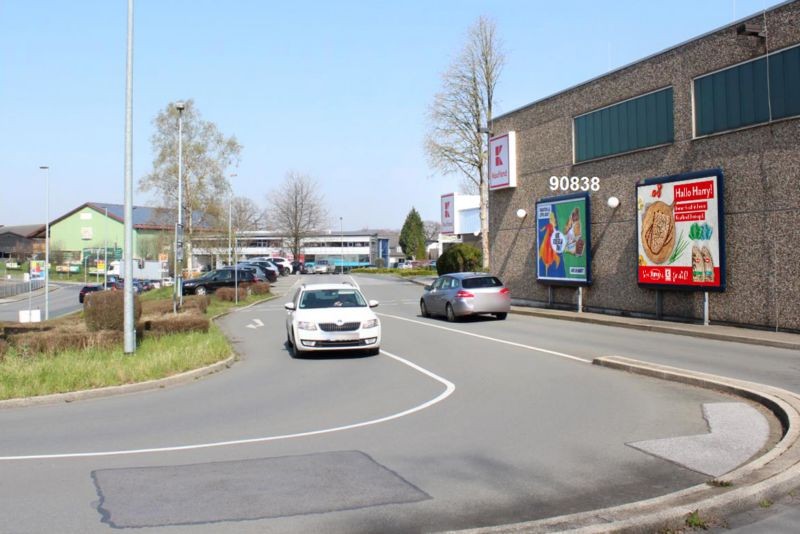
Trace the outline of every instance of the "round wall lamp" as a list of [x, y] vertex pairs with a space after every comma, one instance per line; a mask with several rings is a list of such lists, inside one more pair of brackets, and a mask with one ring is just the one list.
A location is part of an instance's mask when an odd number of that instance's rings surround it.
[[608, 198], [607, 203], [608, 206], [613, 209], [617, 208], [620, 204], [620, 199], [614, 196], [612, 196]]
[[521, 208], [516, 211], [516, 216], [521, 219], [524, 219], [527, 215], [527, 213], [525, 209], [524, 209]]

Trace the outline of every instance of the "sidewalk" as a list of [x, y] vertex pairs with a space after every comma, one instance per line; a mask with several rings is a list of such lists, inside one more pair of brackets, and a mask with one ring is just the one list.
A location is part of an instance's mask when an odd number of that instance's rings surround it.
[[[511, 313], [522, 315], [552, 319], [565, 320], [656, 332], [735, 342], [795, 350], [800, 350], [800, 334], [717, 325], [711, 324], [707, 326], [696, 324], [594, 313], [560, 310], [523, 306], [512, 306]], [[419, 285], [431, 284], [436, 277], [418, 277], [408, 280]]]

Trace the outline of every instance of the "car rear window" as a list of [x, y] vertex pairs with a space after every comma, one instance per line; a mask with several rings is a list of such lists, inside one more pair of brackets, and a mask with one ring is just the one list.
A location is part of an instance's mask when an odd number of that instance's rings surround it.
[[502, 282], [496, 277], [490, 276], [485, 277], [466, 278], [462, 282], [462, 287], [466, 289], [488, 288], [495, 287], [499, 287], [503, 286]]

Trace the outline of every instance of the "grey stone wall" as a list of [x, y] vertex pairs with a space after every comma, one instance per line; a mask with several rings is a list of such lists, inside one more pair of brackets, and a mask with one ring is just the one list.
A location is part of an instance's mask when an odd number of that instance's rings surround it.
[[[795, 118], [696, 139], [692, 136], [692, 78], [763, 55], [767, 47], [771, 51], [800, 43], [800, 1], [767, 11], [767, 42], [756, 36], [738, 35], [734, 25], [498, 118], [493, 125], [494, 135], [516, 130], [518, 188], [490, 192], [491, 269], [507, 283], [513, 297], [540, 306], [548, 301], [548, 287], [536, 282], [535, 200], [560, 193], [549, 190], [549, 176], [599, 176], [600, 190], [591, 194], [591, 214], [593, 286], [584, 289], [584, 305], [593, 311], [649, 316], [656, 313], [656, 291], [637, 286], [636, 270], [637, 260], [635, 185], [641, 179], [720, 167], [723, 171], [727, 262], [727, 291], [710, 294], [710, 321], [800, 331], [800, 119]], [[674, 144], [577, 164], [572, 163], [572, 117], [671, 85], [674, 91]], [[703, 312], [703, 293], [664, 291], [663, 312], [666, 317], [701, 321]], [[577, 288], [554, 288], [554, 305], [574, 308], [577, 301]], [[622, 204], [614, 211], [605, 204], [609, 196], [617, 196]], [[521, 207], [530, 214], [521, 221], [514, 214]], [[764, 24], [762, 15], [749, 21]]]

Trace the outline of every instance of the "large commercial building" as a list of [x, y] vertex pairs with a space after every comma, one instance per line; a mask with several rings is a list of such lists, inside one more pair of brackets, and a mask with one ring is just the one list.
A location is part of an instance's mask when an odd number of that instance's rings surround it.
[[800, 2], [792, 1], [714, 31], [494, 119], [490, 153], [490, 233], [492, 269], [502, 277], [520, 303], [575, 309], [581, 297], [584, 310], [700, 321], [706, 316], [713, 322], [799, 331], [800, 323], [800, 267], [794, 244], [800, 242]]
[[[307, 263], [314, 263], [319, 260], [324, 260], [336, 267], [353, 268], [379, 264], [388, 265], [390, 259], [389, 238], [367, 231], [319, 231], [302, 238], [301, 243], [302, 251], [297, 260]], [[283, 257], [291, 260], [295, 259], [291, 251], [291, 237], [283, 233], [275, 231], [242, 231], [231, 237], [230, 248], [224, 236], [209, 236], [195, 240], [193, 252], [195, 264], [207, 268], [215, 268], [228, 262], [228, 256], [235, 253], [237, 260], [264, 256], [271, 257]]]

